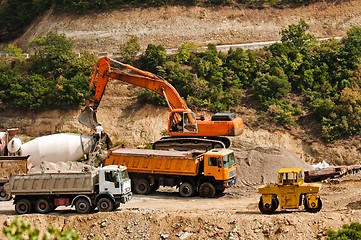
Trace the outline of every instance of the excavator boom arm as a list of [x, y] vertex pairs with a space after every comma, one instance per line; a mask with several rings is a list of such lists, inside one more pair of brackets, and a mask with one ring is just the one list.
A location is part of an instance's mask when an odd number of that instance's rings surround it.
[[[170, 109], [179, 108], [188, 109], [186, 102], [182, 98], [174, 87], [170, 83], [163, 79], [149, 72], [143, 71], [127, 64], [122, 63], [111, 59], [107, 57], [99, 59], [95, 73], [94, 71], [90, 84], [91, 89], [96, 81], [96, 85], [95, 94], [93, 98], [89, 98], [96, 104], [92, 107], [95, 111], [99, 104], [103, 95], [109, 78], [115, 79], [135, 85], [155, 92], [166, 98]], [[111, 61], [119, 64], [125, 68], [131, 70], [137, 74], [132, 74], [121, 70], [117, 68], [111, 68]]]
[[[96, 112], [106, 88], [109, 78], [122, 81], [156, 92], [166, 99], [170, 111], [174, 109], [188, 109], [186, 102], [182, 98], [174, 87], [169, 82], [149, 72], [144, 71], [127, 64], [122, 63], [104, 56], [98, 60], [96, 67], [92, 75], [89, 87], [91, 90], [95, 85], [95, 92], [93, 96], [86, 99], [86, 105], [82, 112], [78, 118], [79, 122], [93, 129], [98, 124], [96, 116]], [[111, 67], [111, 61], [135, 73], [135, 74], [116, 68]]]

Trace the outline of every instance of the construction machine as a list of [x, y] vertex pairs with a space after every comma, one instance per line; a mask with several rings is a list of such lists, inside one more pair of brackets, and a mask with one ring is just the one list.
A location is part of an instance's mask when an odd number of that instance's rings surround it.
[[275, 212], [280, 205], [281, 210], [292, 209], [299, 209], [303, 202], [304, 208], [307, 212], [315, 213], [320, 211], [322, 207], [322, 202], [319, 193], [321, 188], [321, 184], [317, 183], [304, 183], [304, 174], [301, 168], [281, 168], [278, 172], [278, 183], [272, 183], [260, 186], [257, 191], [261, 194], [260, 200], [258, 206], [261, 213], [267, 214], [271, 214]]
[[[233, 113], [217, 113], [209, 120], [205, 120], [204, 117], [197, 117], [195, 113], [190, 109], [174, 87], [166, 80], [154, 74], [106, 57], [102, 57], [98, 61], [95, 69], [92, 75], [89, 87], [92, 89], [95, 87], [95, 91], [94, 95], [86, 99], [86, 104], [78, 118], [80, 123], [94, 129], [98, 124], [96, 112], [101, 100], [108, 82], [109, 78], [118, 80], [138, 86], [155, 92], [165, 98], [170, 112], [168, 123], [168, 135], [153, 143], [153, 149], [164, 150], [172, 149], [177, 150], [196, 150], [206, 151], [215, 148], [228, 148], [231, 144], [231, 140], [226, 136], [236, 136], [242, 134], [244, 127], [243, 121]], [[111, 63], [116, 64], [121, 67], [111, 66]]]

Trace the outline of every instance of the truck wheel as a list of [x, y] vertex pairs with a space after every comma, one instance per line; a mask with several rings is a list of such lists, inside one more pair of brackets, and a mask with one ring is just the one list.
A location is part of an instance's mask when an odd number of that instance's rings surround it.
[[21, 199], [17, 201], [16, 201], [15, 205], [15, 209], [18, 214], [27, 214], [31, 212], [31, 202], [27, 199]]
[[53, 207], [50, 201], [50, 200], [43, 198], [39, 198], [35, 203], [35, 211], [42, 214], [46, 214], [52, 211]]
[[187, 182], [183, 182], [180, 186], [179, 188], [179, 192], [182, 197], [191, 197], [193, 196], [195, 192], [194, 187], [191, 183]]
[[7, 201], [11, 200], [12, 196], [11, 194], [3, 190], [3, 191], [0, 192], [0, 201]]
[[135, 186], [135, 191], [137, 194], [146, 195], [150, 193], [151, 189], [149, 182], [145, 179], [138, 179], [137, 181], [136, 179]]
[[275, 212], [279, 205], [279, 201], [278, 201], [277, 197], [273, 196], [272, 199], [271, 204], [265, 204], [264, 206], [263, 201], [261, 196], [260, 199], [258, 206], [261, 213], [266, 214], [271, 214]]
[[75, 208], [78, 213], [83, 214], [88, 213], [90, 212], [92, 208], [91, 205], [88, 200], [84, 198], [79, 198], [81, 199], [77, 199], [75, 203]]
[[97, 207], [100, 212], [109, 212], [113, 210], [114, 204], [112, 200], [106, 197], [102, 197], [104, 198], [100, 198], [97, 203]]
[[309, 202], [307, 198], [305, 196], [304, 199], [304, 207], [306, 211], [311, 213], [315, 213], [320, 211], [322, 207], [322, 202], [320, 198], [318, 198], [318, 204], [317, 208], [315, 208], [309, 207]]
[[214, 185], [208, 182], [205, 182], [200, 185], [199, 191], [199, 195], [202, 197], [213, 198], [215, 195], [216, 191]]

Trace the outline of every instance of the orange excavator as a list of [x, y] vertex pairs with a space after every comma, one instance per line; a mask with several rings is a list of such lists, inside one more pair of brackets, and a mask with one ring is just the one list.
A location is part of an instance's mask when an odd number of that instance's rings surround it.
[[[228, 148], [231, 144], [231, 140], [226, 136], [236, 136], [242, 134], [244, 127], [243, 121], [233, 113], [217, 113], [209, 120], [205, 120], [204, 117], [198, 117], [190, 109], [174, 87], [170, 83], [154, 74], [136, 68], [128, 64], [123, 63], [107, 57], [101, 57], [98, 61], [90, 82], [90, 90], [95, 86], [95, 95], [86, 99], [86, 105], [79, 116], [78, 119], [80, 123], [94, 129], [98, 124], [96, 112], [105, 90], [109, 78], [119, 80], [128, 83], [156, 92], [165, 98], [170, 112], [168, 123], [168, 135], [153, 143], [153, 149], [197, 150], [206, 151], [215, 148]], [[117, 64], [120, 68], [111, 66], [111, 62]]]

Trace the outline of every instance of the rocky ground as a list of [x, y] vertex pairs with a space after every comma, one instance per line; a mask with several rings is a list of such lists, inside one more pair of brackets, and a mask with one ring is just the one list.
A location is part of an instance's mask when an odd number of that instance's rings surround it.
[[[236, 152], [238, 168], [238, 180], [236, 186], [227, 190], [223, 196], [214, 199], [192, 198], [182, 198], [172, 189], [162, 189], [153, 195], [147, 196], [134, 196], [133, 200], [112, 213], [95, 213], [84, 215], [79, 215], [69, 208], [58, 209], [55, 213], [44, 215], [34, 214], [20, 216], [42, 230], [50, 226], [64, 229], [72, 227], [85, 239], [97, 237], [101, 239], [296, 239], [324, 239], [326, 230], [330, 228], [336, 229], [347, 223], [361, 220], [360, 193], [361, 174], [348, 176], [337, 181], [330, 181], [323, 183], [321, 194], [323, 205], [321, 212], [315, 214], [307, 213], [302, 210], [282, 212], [272, 215], [261, 215], [257, 208], [259, 197], [257, 187], [262, 181], [269, 182], [274, 181], [279, 167], [297, 166], [307, 169], [312, 164], [323, 160], [336, 165], [361, 163], [360, 146], [360, 138], [343, 141], [330, 145], [320, 142], [309, 133], [315, 130], [312, 125], [305, 128], [281, 129], [271, 126], [253, 111], [242, 106], [236, 109], [247, 125], [243, 135], [233, 138], [233, 148]], [[95, 52], [113, 52], [132, 35], [139, 37], [143, 50], [149, 43], [162, 44], [168, 48], [177, 47], [186, 40], [200, 45], [211, 43], [219, 44], [279, 40], [279, 31], [290, 24], [298, 22], [301, 18], [310, 24], [310, 31], [317, 37], [335, 37], [344, 35], [351, 26], [359, 25], [361, 21], [361, 1], [341, 1], [321, 1], [304, 7], [289, 9], [246, 9], [239, 6], [216, 8], [195, 7], [191, 8], [179, 7], [116, 10], [111, 12], [81, 16], [61, 14], [51, 11], [39, 18], [16, 43], [25, 47], [29, 40], [43, 35], [50, 31], [57, 31], [71, 38], [77, 51], [88, 50]], [[98, 110], [98, 118], [103, 124], [105, 130], [115, 143], [121, 143], [128, 147], [137, 147], [159, 139], [161, 131], [165, 129], [168, 113], [167, 109], [150, 105], [141, 105], [136, 100], [136, 94], [140, 89], [118, 82], [110, 82]], [[33, 114], [8, 111], [0, 113], [0, 129], [19, 127], [21, 135], [25, 141], [34, 137], [61, 132], [74, 132], [91, 133], [77, 122], [78, 110], [64, 112], [56, 111]], [[0, 223], [8, 224], [16, 215], [11, 202], [0, 202]]]

